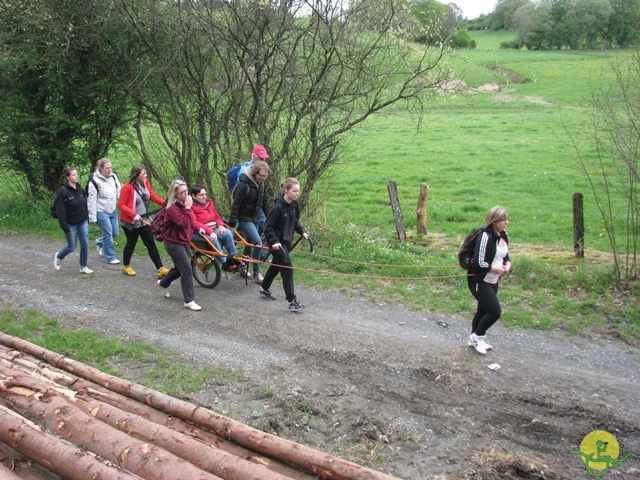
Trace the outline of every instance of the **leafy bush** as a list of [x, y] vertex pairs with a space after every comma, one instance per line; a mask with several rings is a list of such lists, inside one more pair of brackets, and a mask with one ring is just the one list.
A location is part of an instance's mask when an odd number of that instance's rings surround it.
[[472, 49], [476, 47], [476, 42], [470, 36], [466, 29], [461, 29], [463, 30], [458, 30], [455, 34], [453, 38], [452, 43], [453, 48], [457, 48]]
[[500, 48], [503, 49], [511, 49], [518, 50], [522, 48], [522, 47], [521, 43], [517, 40], [513, 39], [515, 40], [508, 41], [504, 41], [500, 43]]

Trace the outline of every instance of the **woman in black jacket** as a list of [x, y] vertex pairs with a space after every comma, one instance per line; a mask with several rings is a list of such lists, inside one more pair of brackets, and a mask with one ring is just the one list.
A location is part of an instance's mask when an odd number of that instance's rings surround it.
[[497, 206], [489, 210], [486, 216], [483, 230], [476, 239], [474, 258], [467, 277], [469, 290], [478, 302], [477, 309], [472, 321], [471, 334], [469, 338], [468, 345], [475, 348], [478, 353], [484, 354], [493, 347], [486, 343], [486, 331], [501, 317], [501, 307], [497, 297], [499, 280], [502, 275], [510, 271], [511, 265], [509, 254], [508, 237], [505, 229], [508, 224], [508, 213], [504, 208]]
[[[240, 178], [233, 191], [233, 202], [228, 223], [231, 228], [235, 228], [236, 224], [248, 242], [254, 245], [262, 245], [261, 236], [259, 232], [260, 213], [267, 214], [267, 200], [264, 183], [270, 172], [269, 164], [257, 160]], [[250, 256], [257, 262], [253, 262], [253, 279], [260, 284], [263, 280], [260, 270], [260, 265], [263, 249], [246, 247], [244, 252], [245, 256]]]
[[260, 295], [264, 298], [270, 300], [277, 300], [268, 289], [279, 272], [282, 277], [286, 298], [289, 303], [289, 311], [298, 312], [305, 308], [297, 302], [294, 290], [293, 266], [289, 255], [295, 231], [308, 240], [308, 235], [299, 223], [300, 209], [297, 201], [300, 191], [299, 181], [294, 178], [289, 178], [282, 183], [284, 193], [276, 196], [273, 206], [267, 216], [265, 227], [265, 234], [267, 241], [271, 248], [273, 256], [273, 261], [266, 273], [260, 288]]
[[83, 189], [78, 183], [78, 174], [76, 168], [68, 167], [64, 170], [61, 180], [61, 186], [57, 193], [54, 204], [56, 214], [60, 227], [64, 231], [67, 242], [67, 246], [54, 254], [54, 270], [60, 270], [60, 262], [69, 254], [75, 251], [77, 238], [80, 243], [80, 273], [89, 274], [94, 272], [87, 267], [88, 257], [89, 230], [87, 201]]

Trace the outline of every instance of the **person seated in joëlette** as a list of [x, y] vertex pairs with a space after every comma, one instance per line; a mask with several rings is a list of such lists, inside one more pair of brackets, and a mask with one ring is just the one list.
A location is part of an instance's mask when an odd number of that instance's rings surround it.
[[209, 198], [206, 190], [204, 186], [195, 184], [191, 187], [190, 192], [193, 199], [192, 210], [194, 214], [194, 230], [198, 233], [194, 233], [193, 238], [194, 243], [207, 250], [208, 244], [201, 236], [207, 236], [209, 239], [220, 252], [226, 252], [227, 257], [217, 257], [221, 263], [224, 270], [229, 270], [232, 266], [244, 265], [244, 262], [234, 259], [238, 254], [234, 241], [234, 237], [233, 233], [227, 226], [219, 214], [213, 200]]

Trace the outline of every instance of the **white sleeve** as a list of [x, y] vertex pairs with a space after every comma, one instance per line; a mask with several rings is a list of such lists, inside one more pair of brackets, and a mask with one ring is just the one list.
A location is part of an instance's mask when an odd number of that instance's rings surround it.
[[87, 203], [88, 209], [89, 222], [96, 222], [97, 214], [97, 192], [95, 187], [92, 181], [88, 181], [88, 199]]

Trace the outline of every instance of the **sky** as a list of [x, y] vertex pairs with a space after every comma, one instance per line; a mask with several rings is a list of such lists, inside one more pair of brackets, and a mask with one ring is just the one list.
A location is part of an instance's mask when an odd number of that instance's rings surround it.
[[437, 0], [444, 4], [455, 3], [463, 12], [464, 16], [470, 19], [476, 18], [484, 13], [485, 15], [493, 11], [498, 0]]

